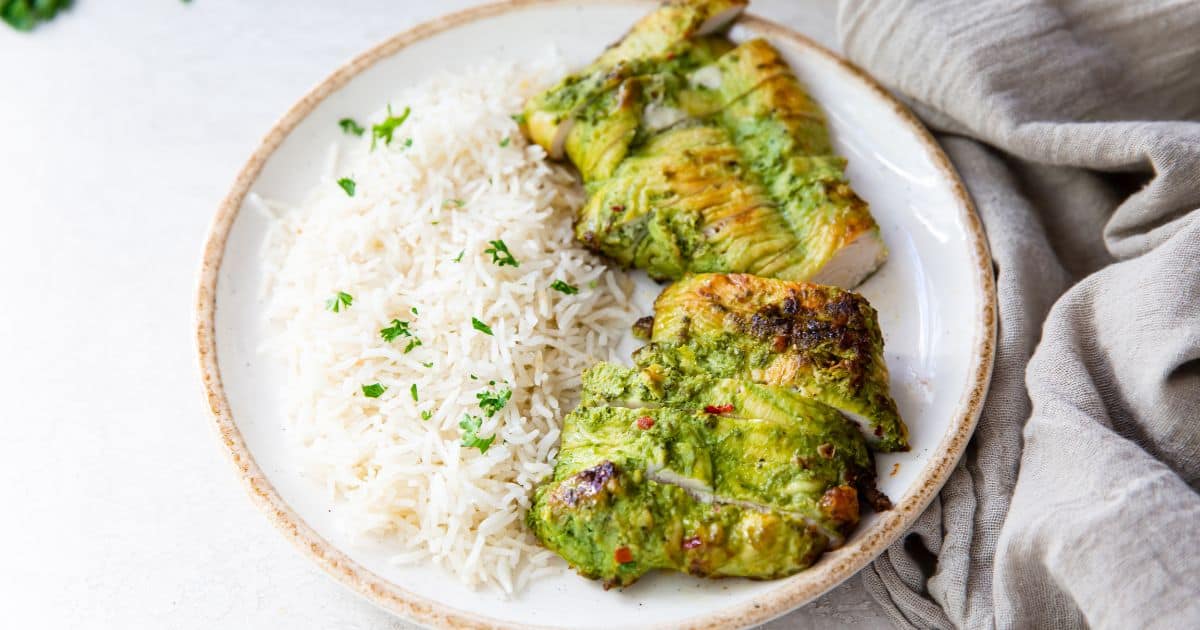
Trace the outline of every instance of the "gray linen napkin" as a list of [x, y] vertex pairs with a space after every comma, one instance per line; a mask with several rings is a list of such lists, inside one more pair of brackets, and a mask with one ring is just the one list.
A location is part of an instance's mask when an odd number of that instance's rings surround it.
[[1200, 280], [1200, 2], [1111, 0], [843, 1], [838, 9], [839, 35], [848, 56], [909, 101], [936, 133], [968, 186], [985, 224], [995, 265], [1000, 304], [999, 346], [991, 389], [975, 437], [944, 490], [910, 533], [888, 550], [863, 573], [865, 586], [902, 627], [1027, 627], [1200, 628]]

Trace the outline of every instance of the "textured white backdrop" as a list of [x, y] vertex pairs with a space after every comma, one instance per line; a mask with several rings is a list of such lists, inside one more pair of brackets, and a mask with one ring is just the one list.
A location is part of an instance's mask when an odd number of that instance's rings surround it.
[[[0, 424], [0, 626], [15, 628], [394, 628], [408, 627], [328, 579], [278, 535], [247, 499], [214, 439], [199, 389], [191, 332], [195, 273], [209, 220], [240, 166], [275, 119], [314, 84], [350, 57], [401, 29], [476, 2], [196, 0], [77, 0], [75, 9], [30, 35], [0, 27]], [[855, 578], [826, 597], [770, 625], [777, 628], [878, 627], [886, 622]], [[832, 4], [816, 0], [757, 0], [752, 9], [833, 46]]]

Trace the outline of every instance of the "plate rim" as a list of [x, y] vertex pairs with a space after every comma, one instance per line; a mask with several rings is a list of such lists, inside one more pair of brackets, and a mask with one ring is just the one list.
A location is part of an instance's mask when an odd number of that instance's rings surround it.
[[[365, 568], [320, 536], [282, 499], [253, 458], [236, 423], [222, 385], [216, 347], [215, 322], [217, 287], [227, 239], [245, 199], [269, 158], [289, 135], [322, 101], [371, 66], [421, 40], [462, 25], [533, 6], [559, 4], [559, 0], [500, 0], [440, 16], [387, 38], [343, 64], [306, 93], [275, 122], [238, 173], [211, 222], [203, 250], [196, 291], [194, 333], [203, 390], [217, 435], [251, 498], [275, 527], [325, 572], [357, 594], [388, 611], [425, 625], [461, 628], [526, 627], [465, 610], [410, 592]], [[759, 624], [793, 610], [842, 583], [869, 564], [915, 522], [942, 487], [960, 459], [974, 431], [986, 397], [994, 361], [997, 326], [996, 294], [990, 253], [980, 217], [955, 168], [926, 127], [910, 111], [863, 70], [809, 38], [783, 25], [746, 13], [739, 20], [763, 35], [790, 40], [801, 48], [832, 61], [889, 105], [922, 145], [933, 164], [950, 185], [968, 232], [980, 292], [974, 369], [971, 383], [956, 406], [956, 416], [902, 502], [896, 504], [866, 536], [847, 548], [852, 552], [829, 565], [816, 567], [779, 582], [779, 587], [748, 601], [703, 616], [686, 618], [670, 627], [702, 629]], [[575, 0], [591, 4], [649, 4], [624, 0]]]

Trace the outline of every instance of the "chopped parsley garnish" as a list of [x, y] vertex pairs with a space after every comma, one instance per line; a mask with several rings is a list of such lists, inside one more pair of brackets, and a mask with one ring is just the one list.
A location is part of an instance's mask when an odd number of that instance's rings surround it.
[[465, 414], [459, 425], [463, 431], [462, 440], [462, 446], [469, 448], [473, 447], [478, 448], [481, 454], [486, 453], [496, 436], [494, 435], [487, 438], [479, 438], [478, 432], [482, 424], [482, 418]]
[[337, 184], [345, 191], [347, 195], [351, 197], [355, 196], [356, 188], [356, 182], [352, 179], [343, 177], [337, 181]]
[[470, 374], [469, 377], [473, 380], [478, 380], [478, 376], [474, 374]]
[[417, 384], [413, 383], [410, 388], [410, 393], [412, 398], [414, 402], [419, 402], [418, 392], [418, 388]]
[[519, 124], [524, 124], [526, 120], [526, 116], [522, 113], [511, 115], [510, 114], [510, 118]]
[[578, 293], [579, 289], [572, 285], [566, 283], [561, 280], [556, 279], [550, 286], [550, 288], [568, 295], [573, 295]]
[[352, 118], [344, 118], [338, 121], [338, 124], [345, 133], [361, 137], [366, 130], [361, 126]]
[[456, 263], [461, 262], [462, 259], [465, 252], [465, 250], [461, 250], [456, 257], [451, 260]]
[[405, 139], [404, 148], [408, 148], [412, 146], [413, 142], [412, 138], [410, 137]]
[[388, 388], [377, 382], [377, 383], [362, 386], [363, 395], [369, 398], [379, 398]]
[[465, 206], [465, 201], [461, 199], [451, 199], [443, 201], [443, 207], [447, 207], [453, 205], [460, 208]]
[[425, 367], [426, 368], [432, 368], [434, 364], [431, 362], [421, 362], [421, 365]]
[[404, 123], [411, 113], [410, 107], [405, 107], [404, 111], [398, 116], [393, 116], [390, 104], [387, 107], [388, 114], [385, 120], [372, 126], [372, 142], [371, 149], [375, 148], [377, 140], [383, 140], [386, 145], [390, 145], [395, 130]]
[[503, 240], [493, 240], [488, 243], [492, 246], [484, 250], [484, 253], [492, 255], [492, 262], [498, 266], [506, 266], [519, 267], [520, 263], [515, 258], [508, 249]]
[[431, 410], [424, 410], [420, 412], [421, 419], [427, 421], [432, 417], [433, 413]]
[[[384, 341], [389, 343], [401, 337], [407, 337], [410, 339], [402, 353], [407, 354], [417, 347], [423, 345], [420, 339], [413, 334], [410, 328], [410, 323], [397, 319], [393, 319], [390, 326], [380, 330], [380, 334]], [[413, 310], [415, 315], [415, 307]]]
[[510, 143], [510, 137], [506, 137], [499, 142], [499, 146], [502, 148], [507, 147]]
[[380, 334], [385, 341], [389, 343], [402, 336], [409, 337], [413, 336], [409, 328], [410, 324], [409, 322], [394, 319], [391, 326], [381, 329]]
[[414, 306], [415, 307], [411, 307], [410, 310], [414, 316], [419, 315], [418, 309]]
[[487, 417], [492, 417], [505, 406], [510, 399], [512, 394], [511, 388], [494, 391], [485, 390], [476, 394], [480, 407]]
[[591, 280], [593, 281], [589, 281], [587, 286], [592, 289], [593, 289], [597, 288], [598, 284], [598, 280]]
[[339, 312], [344, 309], [348, 309], [353, 303], [353, 296], [344, 292], [339, 291], [333, 298], [326, 300], [325, 305], [326, 309], [333, 312]]
[[472, 325], [474, 329], [490, 336], [493, 335], [493, 331], [488, 325], [476, 318], [472, 316]]

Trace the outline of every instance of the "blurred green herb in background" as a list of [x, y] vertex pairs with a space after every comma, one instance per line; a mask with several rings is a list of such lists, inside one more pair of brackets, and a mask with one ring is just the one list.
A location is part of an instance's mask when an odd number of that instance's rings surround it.
[[74, 0], [0, 0], [0, 18], [15, 29], [22, 31], [29, 31], [42, 22], [52, 19], [61, 10], [69, 8]]

